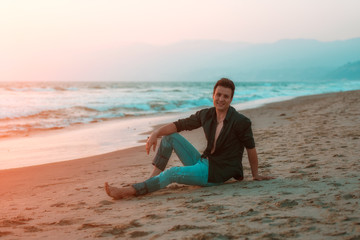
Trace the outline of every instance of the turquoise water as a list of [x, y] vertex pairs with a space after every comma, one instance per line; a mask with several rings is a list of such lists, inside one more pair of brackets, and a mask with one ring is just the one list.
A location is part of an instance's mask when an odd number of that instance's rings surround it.
[[[212, 106], [212, 94], [214, 82], [88, 82], [65, 82], [33, 83], [0, 83], [0, 137], [15, 136], [20, 136], [35, 130], [48, 130], [68, 127], [75, 124], [89, 124], [119, 118], [134, 116], [153, 115], [158, 113], [181, 112], [190, 111], [195, 108]], [[287, 82], [266, 81], [256, 82], [235, 82], [236, 88], [233, 104], [244, 103], [262, 99], [274, 99], [284, 97], [292, 97], [360, 89], [360, 80], [333, 80], [329, 81]]]

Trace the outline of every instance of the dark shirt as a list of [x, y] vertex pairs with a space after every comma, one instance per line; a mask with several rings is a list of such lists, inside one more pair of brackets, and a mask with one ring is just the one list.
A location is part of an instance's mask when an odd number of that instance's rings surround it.
[[242, 155], [243, 157], [244, 147], [251, 149], [255, 147], [255, 144], [251, 127], [251, 121], [243, 115], [237, 112], [231, 105], [224, 120], [222, 129], [216, 143], [215, 149], [213, 153], [211, 153], [211, 149], [213, 148], [217, 123], [216, 111], [214, 107], [201, 110], [197, 112], [189, 117], [184, 119], [180, 119], [174, 123], [176, 126], [178, 132], [186, 130], [192, 130], [202, 126], [207, 140], [207, 147], [201, 157], [209, 159], [209, 168], [208, 181], [213, 183], [224, 182], [233, 177], [237, 179], [243, 178]]

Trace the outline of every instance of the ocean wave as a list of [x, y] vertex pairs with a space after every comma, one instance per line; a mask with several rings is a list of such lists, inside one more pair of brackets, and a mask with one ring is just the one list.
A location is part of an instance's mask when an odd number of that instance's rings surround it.
[[13, 92], [53, 92], [60, 91], [58, 92], [67, 91], [77, 91], [80, 89], [73, 87], [66, 88], [60, 87], [22, 87], [3, 87], [2, 89], [6, 91]]
[[77, 116], [86, 116], [90, 115], [89, 113], [97, 114], [99, 111], [95, 109], [87, 107], [81, 106], [76, 106], [74, 107], [57, 109], [55, 110], [46, 110], [38, 112], [38, 113], [20, 116], [10, 117], [1, 118], [0, 121], [20, 120], [33, 119], [47, 119], [51, 118], [56, 119], [62, 119], [67, 117], [76, 115]]
[[0, 137], [13, 136], [20, 134], [25, 135], [35, 131], [40, 131], [60, 129], [77, 124], [95, 123], [96, 122], [119, 118], [138, 116], [150, 115], [158, 113], [175, 112], [187, 111], [193, 108], [211, 104], [209, 99], [204, 98], [202, 99], [188, 100], [156, 101], [149, 101], [148, 103], [138, 104], [124, 104], [116, 106], [100, 106], [96, 107], [82, 106], [78, 106], [56, 109], [49, 109], [26, 115], [13, 117], [8, 117], [0, 119]]
[[[180, 82], [156, 83], [151, 82], [143, 83], [136, 82], [132, 83], [114, 82], [110, 83], [102, 82], [90, 82], [32, 83], [0, 83], [0, 136], [15, 135], [19, 133], [26, 134], [33, 131], [58, 129], [77, 124], [86, 124], [113, 119], [173, 112], [184, 112], [203, 107], [213, 106], [212, 99], [213, 83]], [[360, 81], [336, 81], [323, 83], [317, 82], [312, 83], [298, 82], [246, 82], [236, 83], [236, 89], [232, 104], [244, 103], [255, 100], [289, 96], [296, 96], [360, 89]]]
[[63, 129], [67, 127], [68, 126], [36, 126], [29, 124], [25, 124], [23, 125], [10, 125], [5, 128], [5, 129], [0, 126], [0, 138], [17, 137], [27, 136], [28, 135], [35, 132], [42, 132], [56, 130]]

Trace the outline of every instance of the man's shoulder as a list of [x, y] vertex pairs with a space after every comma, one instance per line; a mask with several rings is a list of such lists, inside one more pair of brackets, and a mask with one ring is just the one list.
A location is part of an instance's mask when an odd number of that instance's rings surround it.
[[231, 113], [231, 118], [235, 121], [250, 122], [252, 121], [248, 118], [248, 117], [243, 114], [239, 112], [233, 107], [232, 106], [230, 107]]
[[200, 110], [198, 110], [196, 114], [198, 114], [202, 116], [206, 116], [213, 115], [215, 112], [216, 114], [215, 107], [210, 107], [208, 108], [204, 108]]
[[207, 111], [205, 112], [215, 111], [215, 107], [207, 107], [209, 108], [204, 108], [199, 111]]

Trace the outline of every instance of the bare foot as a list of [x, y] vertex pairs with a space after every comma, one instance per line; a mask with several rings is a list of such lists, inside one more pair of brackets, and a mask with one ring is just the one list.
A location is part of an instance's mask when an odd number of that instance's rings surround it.
[[110, 186], [106, 181], [105, 184], [105, 190], [107, 194], [108, 195], [114, 199], [121, 199], [133, 196], [135, 196], [136, 192], [136, 191], [132, 186], [128, 187], [119, 188]]

